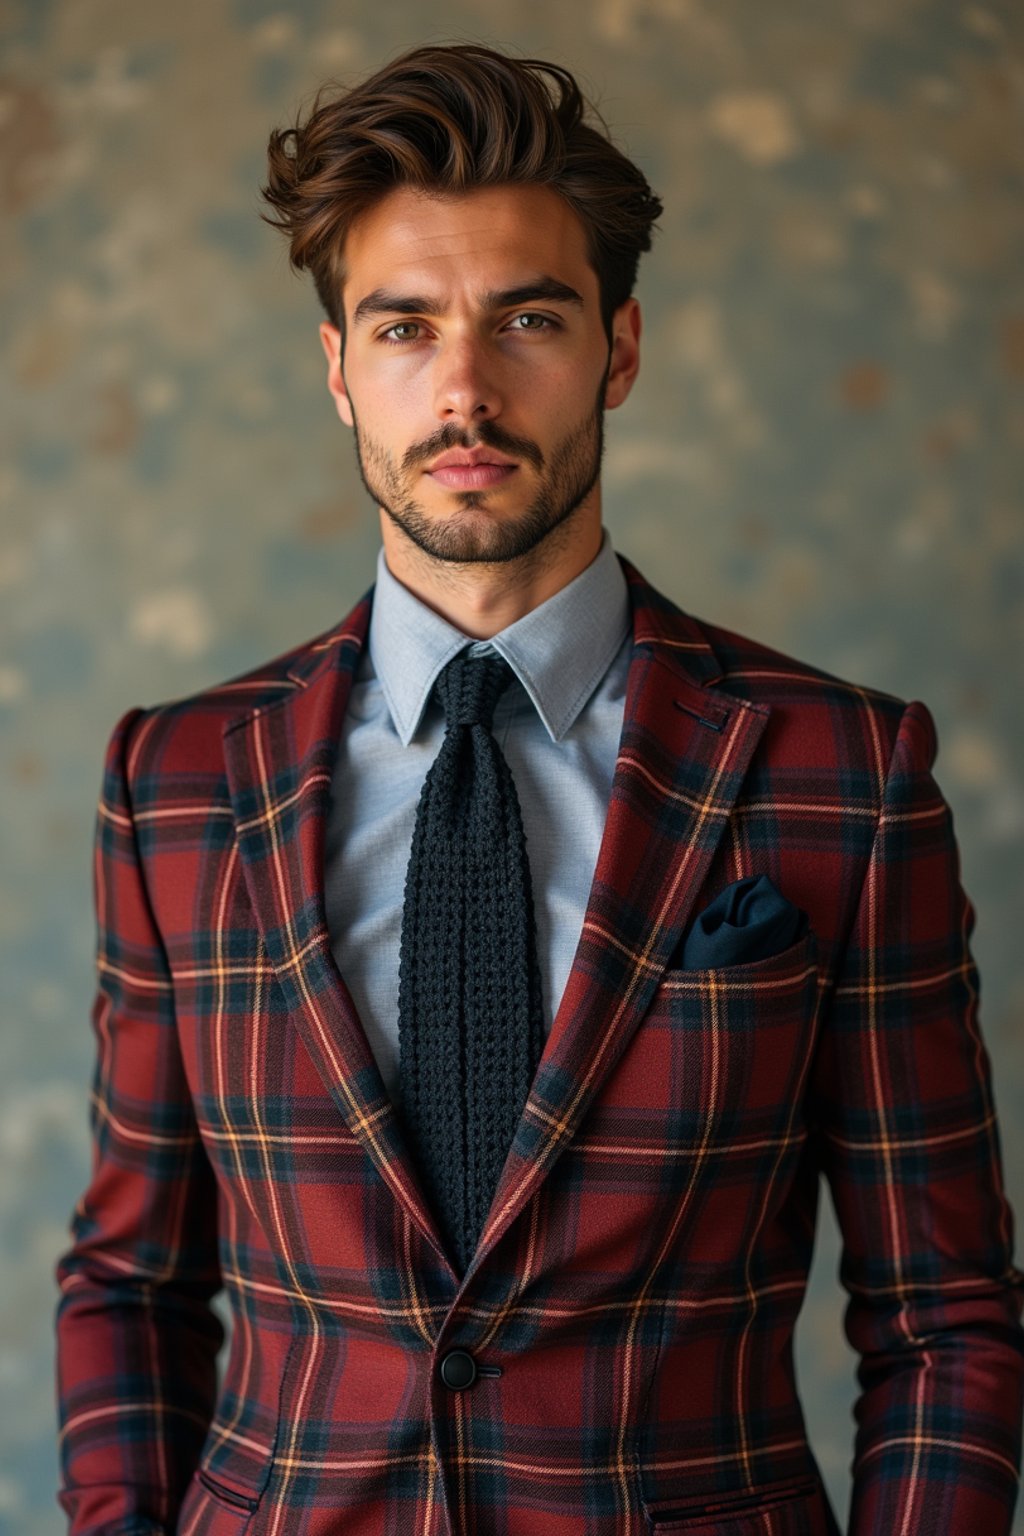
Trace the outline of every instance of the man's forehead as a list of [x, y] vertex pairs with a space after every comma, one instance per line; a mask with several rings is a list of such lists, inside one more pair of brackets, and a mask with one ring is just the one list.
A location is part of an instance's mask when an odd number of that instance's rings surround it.
[[439, 228], [462, 223], [473, 223], [489, 227], [497, 220], [510, 225], [535, 223], [539, 212], [543, 212], [547, 220], [579, 223], [579, 216], [566, 200], [552, 187], [536, 182], [507, 182], [455, 191], [410, 185], [391, 187], [367, 206], [362, 218], [392, 225], [408, 222]]
[[528, 184], [482, 188], [459, 194], [437, 193], [409, 187], [394, 188], [353, 221], [346, 240], [343, 264], [346, 276], [358, 276], [360, 289], [366, 285], [361, 269], [389, 287], [422, 287], [427, 283], [449, 285], [462, 269], [485, 268], [493, 279], [487, 286], [513, 287], [539, 271], [550, 272], [577, 288], [581, 267], [590, 266], [585, 232], [577, 214], [551, 188]]

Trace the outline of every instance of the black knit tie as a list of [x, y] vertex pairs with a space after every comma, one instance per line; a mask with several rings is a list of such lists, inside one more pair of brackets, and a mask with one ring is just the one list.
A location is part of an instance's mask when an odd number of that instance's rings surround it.
[[512, 772], [490, 730], [495, 704], [514, 674], [500, 655], [471, 659], [464, 649], [445, 667], [434, 685], [446, 716], [446, 735], [425, 779], [417, 810], [404, 896], [399, 979], [399, 1095], [404, 1119], [426, 1191], [461, 1275], [477, 1244], [543, 1048], [541, 985], [525, 834]]

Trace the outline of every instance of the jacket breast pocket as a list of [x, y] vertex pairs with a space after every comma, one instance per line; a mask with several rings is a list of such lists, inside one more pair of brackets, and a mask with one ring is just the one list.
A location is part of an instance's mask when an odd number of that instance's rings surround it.
[[819, 1011], [819, 980], [816, 935], [809, 929], [794, 944], [766, 959], [711, 969], [664, 971], [647, 1011], [611, 1083], [604, 1107], [613, 1114], [617, 1106], [648, 1118], [671, 1145], [713, 1148], [728, 1145], [734, 1152], [742, 1144], [790, 1134], [795, 1126], [794, 1110], [802, 1094]]
[[[776, 1241], [772, 1224], [799, 1172], [807, 1135], [803, 1099], [818, 1012], [816, 941], [810, 929], [796, 943], [776, 955], [747, 964], [707, 970], [666, 970], [626, 1047], [594, 1099], [573, 1141], [556, 1163], [545, 1188], [554, 1226], [573, 1233], [573, 1261], [580, 1272], [615, 1276], [620, 1285], [626, 1271], [649, 1278], [650, 1263], [687, 1263], [686, 1284], [690, 1289], [744, 1291], [744, 1261], [756, 1243]], [[770, 1199], [753, 1199], [749, 1190], [770, 1190]]]

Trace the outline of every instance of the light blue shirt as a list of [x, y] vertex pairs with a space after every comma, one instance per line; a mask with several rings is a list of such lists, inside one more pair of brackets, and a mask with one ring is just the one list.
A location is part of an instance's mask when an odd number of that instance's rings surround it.
[[575, 955], [605, 823], [623, 719], [632, 634], [627, 583], [606, 529], [599, 552], [585, 570], [546, 601], [486, 641], [471, 641], [395, 578], [379, 550], [368, 637], [352, 685], [333, 776], [325, 846], [325, 900], [332, 951], [352, 996], [390, 1096], [397, 1094], [399, 957], [404, 889], [416, 811], [423, 781], [445, 735], [444, 713], [431, 688], [445, 664], [468, 643], [471, 656], [500, 653], [516, 673], [495, 708], [493, 733], [512, 771], [522, 810], [534, 901], [546, 1033], [550, 1030]]

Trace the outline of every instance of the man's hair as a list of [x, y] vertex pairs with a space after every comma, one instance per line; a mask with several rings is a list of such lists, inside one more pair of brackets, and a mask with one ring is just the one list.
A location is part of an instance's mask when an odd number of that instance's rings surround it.
[[[268, 146], [268, 182], [260, 192], [279, 217], [260, 214], [264, 221], [288, 234], [291, 268], [311, 271], [319, 299], [334, 326], [345, 332], [341, 295], [344, 278], [343, 246], [351, 222], [394, 188], [407, 186], [444, 194], [460, 194], [484, 187], [522, 183], [546, 185], [563, 197], [583, 222], [590, 261], [599, 281], [602, 321], [610, 343], [612, 314], [633, 291], [640, 253], [651, 249], [651, 227], [663, 208], [639, 168], [610, 141], [606, 124], [566, 68], [543, 60], [513, 58], [476, 43], [410, 49], [337, 99], [322, 102], [330, 86], [320, 86], [305, 121], [271, 134]], [[601, 129], [585, 120], [589, 111]]]

